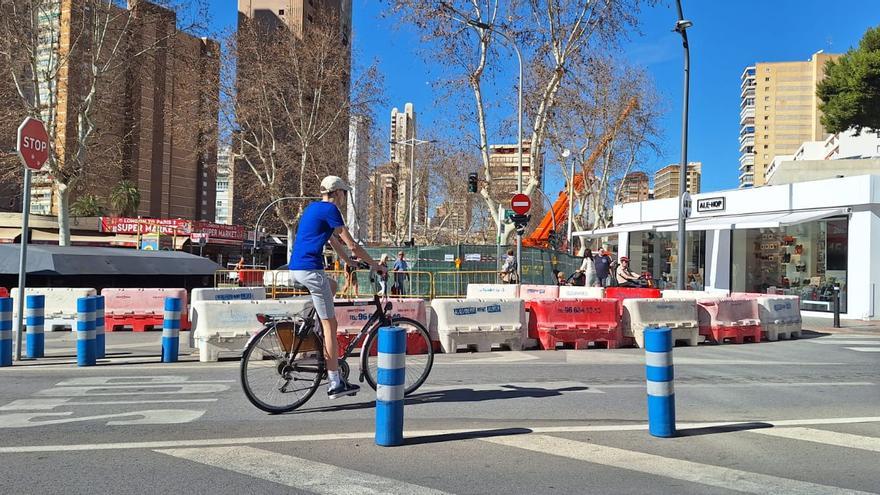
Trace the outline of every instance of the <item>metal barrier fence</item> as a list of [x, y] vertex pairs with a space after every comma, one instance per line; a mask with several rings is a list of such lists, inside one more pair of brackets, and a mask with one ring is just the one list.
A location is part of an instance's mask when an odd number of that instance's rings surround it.
[[434, 274], [434, 284], [432, 292], [432, 298], [460, 298], [466, 296], [467, 288], [468, 284], [489, 284], [500, 283], [499, 277], [499, 273], [495, 271], [450, 271], [448, 272], [438, 272]]
[[255, 287], [261, 287], [266, 286], [265, 276], [267, 270], [247, 269], [241, 270], [217, 270], [214, 275], [215, 280], [214, 284], [215, 288]]
[[[433, 278], [431, 272], [407, 271], [405, 272], [390, 272], [385, 288], [386, 294], [406, 298], [432, 298]], [[336, 281], [337, 285], [336, 297], [347, 297], [351, 298], [370, 297], [380, 292], [380, 285], [377, 276], [368, 270], [358, 270], [353, 273], [356, 284], [346, 290], [346, 275], [344, 271], [326, 271], [325, 273]], [[295, 287], [289, 271], [285, 270], [275, 270], [267, 273], [266, 280], [267, 293], [272, 299], [306, 295], [306, 292]], [[399, 290], [395, 288], [396, 277], [400, 277]]]

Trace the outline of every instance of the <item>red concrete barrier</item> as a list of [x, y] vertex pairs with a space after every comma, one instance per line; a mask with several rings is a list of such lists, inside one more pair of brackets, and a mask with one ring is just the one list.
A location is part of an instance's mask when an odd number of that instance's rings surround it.
[[[182, 307], [187, 308], [187, 293], [185, 289], [168, 289], [108, 288], [101, 291], [101, 295], [105, 297], [105, 326], [107, 332], [118, 331], [129, 328], [133, 331], [140, 332], [148, 330], [162, 330], [164, 316], [164, 301], [166, 297], [182, 298]], [[190, 326], [188, 313], [185, 309], [181, 315], [181, 329], [188, 330]]]
[[620, 287], [607, 287], [605, 290], [605, 297], [620, 300], [638, 298], [661, 298], [661, 293], [660, 289], [654, 288], [642, 288]]
[[741, 344], [747, 339], [757, 343], [761, 341], [761, 328], [758, 304], [756, 299], [740, 297], [738, 298], [706, 299], [697, 301], [698, 318], [700, 334], [717, 343], [722, 343], [728, 340]]
[[4, 287], [0, 287], [0, 297], [4, 298], [8, 298], [9, 296], [9, 290]]
[[580, 349], [586, 349], [591, 342], [595, 344], [604, 344], [606, 348], [616, 348], [621, 345], [623, 338], [620, 322], [620, 302], [615, 299], [599, 299], [553, 300], [531, 301], [526, 303], [533, 316], [534, 333], [530, 327], [529, 338], [537, 338], [542, 349], [553, 350], [559, 342]]

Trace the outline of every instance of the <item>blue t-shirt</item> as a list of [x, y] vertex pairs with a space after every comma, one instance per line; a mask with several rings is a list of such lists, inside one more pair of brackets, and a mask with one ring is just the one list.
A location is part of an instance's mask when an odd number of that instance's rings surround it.
[[324, 268], [322, 255], [324, 247], [337, 227], [345, 226], [340, 212], [336, 205], [330, 202], [319, 201], [309, 204], [305, 209], [300, 220], [289, 265], [289, 270], [320, 270]]

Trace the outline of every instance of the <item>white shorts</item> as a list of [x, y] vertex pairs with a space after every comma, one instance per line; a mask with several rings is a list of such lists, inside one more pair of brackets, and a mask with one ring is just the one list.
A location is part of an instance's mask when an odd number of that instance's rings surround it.
[[308, 289], [318, 316], [323, 320], [327, 320], [331, 318], [335, 318], [334, 303], [334, 295], [331, 286], [330, 280], [323, 270], [292, 270], [291, 274], [295, 281]]

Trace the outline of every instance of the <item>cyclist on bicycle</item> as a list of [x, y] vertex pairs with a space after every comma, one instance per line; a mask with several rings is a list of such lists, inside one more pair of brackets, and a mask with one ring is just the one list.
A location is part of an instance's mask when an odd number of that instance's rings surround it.
[[338, 323], [335, 317], [334, 302], [336, 283], [325, 274], [322, 255], [325, 245], [328, 241], [341, 259], [350, 264], [355, 264], [343, 244], [364, 263], [381, 276], [388, 270], [379, 264], [360, 246], [356, 243], [345, 225], [339, 209], [351, 188], [338, 176], [327, 176], [321, 183], [320, 189], [322, 200], [309, 204], [301, 216], [289, 264], [292, 276], [296, 282], [306, 287], [310, 292], [315, 309], [321, 321], [325, 343], [324, 348], [329, 381], [328, 398], [333, 399], [343, 396], [356, 394], [360, 387], [348, 383], [342, 378], [338, 368], [337, 331]]

